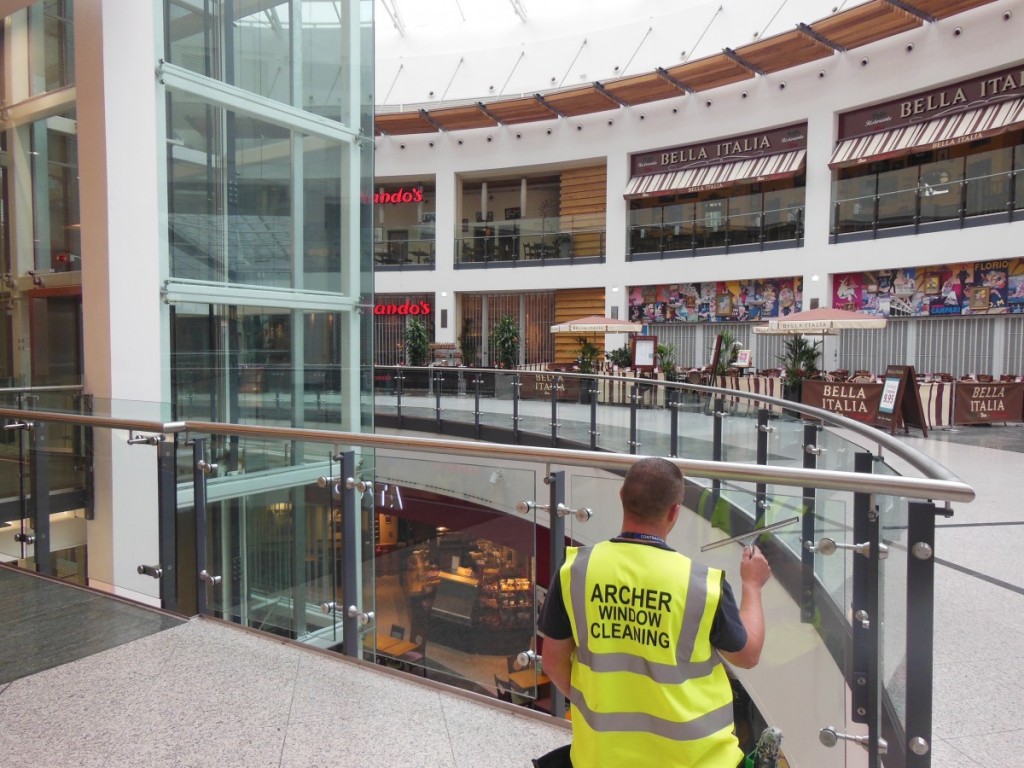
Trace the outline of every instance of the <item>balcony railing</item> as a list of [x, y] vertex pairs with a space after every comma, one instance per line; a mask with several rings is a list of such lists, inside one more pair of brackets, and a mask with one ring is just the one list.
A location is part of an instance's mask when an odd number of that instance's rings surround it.
[[1019, 220], [1024, 206], [1024, 147], [1007, 149], [836, 181], [833, 190], [831, 238], [835, 242], [908, 234]]
[[795, 247], [803, 244], [803, 204], [784, 205], [770, 202], [758, 194], [711, 201], [702, 201], [631, 211], [628, 244], [630, 257], [635, 260], [673, 256], [691, 256], [713, 249], [726, 252], [756, 250], [778, 247]]
[[[67, 399], [59, 403], [27, 400], [24, 392], [0, 392], [0, 416], [5, 422], [0, 474], [13, 495], [4, 509], [13, 525], [0, 531], [0, 551], [25, 566], [66, 578], [87, 578], [129, 596], [186, 614], [200, 612], [478, 691], [499, 693], [488, 663], [505, 667], [507, 658], [529, 650], [536, 633], [535, 586], [546, 586], [562, 559], [564, 541], [595, 542], [617, 533], [620, 514], [614, 501], [623, 472], [639, 454], [674, 456], [688, 478], [687, 516], [670, 544], [714, 566], [735, 568], [739, 550], [727, 546], [699, 554], [700, 547], [736, 534], [757, 538], [757, 527], [797, 517], [797, 522], [757, 541], [772, 562], [779, 590], [767, 603], [768, 627], [789, 627], [784, 659], [761, 661], [786, 670], [786, 685], [760, 686], [756, 677], [739, 676], [774, 723], [783, 729], [792, 762], [830, 768], [857, 764], [844, 749], [822, 750], [817, 733], [849, 735], [865, 742], [864, 766], [929, 766], [933, 556], [935, 519], [953, 503], [971, 501], [974, 492], [945, 469], [890, 436], [832, 414], [780, 400], [705, 387], [633, 380], [627, 407], [598, 404], [591, 383], [604, 377], [424, 368], [423, 389], [405, 389], [406, 369], [394, 368], [375, 397], [378, 422], [403, 434], [374, 435], [274, 426], [278, 408], [303, 409], [315, 425], [317, 409], [341, 408], [340, 393], [301, 403], [248, 400], [237, 409], [241, 424], [167, 420], [168, 405]], [[51, 469], [71, 454], [85, 470], [77, 484], [96, 489], [97, 523], [84, 523]], [[543, 671], [526, 653], [523, 702], [540, 707]], [[87, 566], [66, 556], [82, 525], [94, 525]], [[407, 519], [409, 547], [397, 548], [385, 539], [393, 518]], [[903, 461], [921, 476], [900, 477], [887, 467], [886, 454]], [[87, 436], [79, 443], [51, 439], [69, 429]], [[824, 539], [857, 546], [830, 554]], [[447, 437], [501, 436], [501, 444]], [[502, 542], [508, 554], [497, 560], [489, 542]], [[556, 694], [546, 707], [560, 716], [563, 704]], [[577, 382], [573, 401], [564, 400], [569, 379]], [[792, 701], [814, 701], [813, 708], [793, 708]], [[414, 437], [427, 428], [446, 437]]]
[[582, 215], [508, 220], [473, 224], [472, 230], [458, 233], [455, 239], [456, 267], [492, 266], [515, 266], [518, 262], [536, 266], [552, 263], [562, 264], [579, 262], [588, 263], [603, 261], [605, 253], [605, 218], [603, 214]]

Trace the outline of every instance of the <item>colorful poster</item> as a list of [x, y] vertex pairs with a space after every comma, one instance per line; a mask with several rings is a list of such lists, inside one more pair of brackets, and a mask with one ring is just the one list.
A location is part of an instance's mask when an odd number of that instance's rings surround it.
[[1024, 258], [960, 263], [911, 268], [888, 269], [834, 275], [832, 289], [832, 306], [887, 317], [960, 316], [983, 314], [1024, 313]]
[[685, 322], [716, 322], [759, 321], [770, 318], [784, 317], [802, 309], [802, 282], [800, 278], [788, 277], [757, 280], [722, 281], [716, 282], [664, 284], [652, 286], [634, 286], [629, 289], [629, 320], [653, 324]]

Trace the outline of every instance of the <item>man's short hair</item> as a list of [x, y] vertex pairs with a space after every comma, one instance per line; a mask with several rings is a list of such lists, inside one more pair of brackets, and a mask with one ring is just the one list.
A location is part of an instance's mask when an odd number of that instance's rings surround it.
[[653, 521], [664, 517], [670, 507], [682, 501], [684, 490], [684, 477], [682, 471], [673, 463], [663, 458], [649, 457], [637, 461], [628, 471], [623, 482], [620, 494], [624, 511], [635, 518]]

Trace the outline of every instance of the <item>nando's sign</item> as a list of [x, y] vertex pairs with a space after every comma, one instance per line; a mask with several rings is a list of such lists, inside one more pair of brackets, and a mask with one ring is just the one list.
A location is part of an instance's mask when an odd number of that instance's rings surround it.
[[806, 123], [776, 129], [631, 155], [631, 176], [637, 176], [681, 170], [692, 167], [706, 166], [787, 152], [806, 148], [807, 140]]
[[423, 188], [413, 188], [407, 189], [401, 187], [396, 190], [381, 190], [373, 194], [373, 203], [378, 205], [385, 204], [398, 204], [421, 203], [424, 201]]
[[414, 302], [408, 300], [403, 303], [375, 303], [373, 307], [373, 314], [376, 316], [387, 316], [391, 315], [404, 316], [423, 316], [430, 315], [432, 311], [430, 303], [422, 300]]

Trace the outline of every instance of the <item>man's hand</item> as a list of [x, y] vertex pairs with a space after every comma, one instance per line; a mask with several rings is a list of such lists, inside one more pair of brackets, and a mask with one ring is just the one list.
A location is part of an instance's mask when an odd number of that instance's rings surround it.
[[740, 567], [740, 575], [744, 586], [748, 585], [762, 587], [771, 578], [771, 568], [763, 553], [754, 545], [745, 547]]

